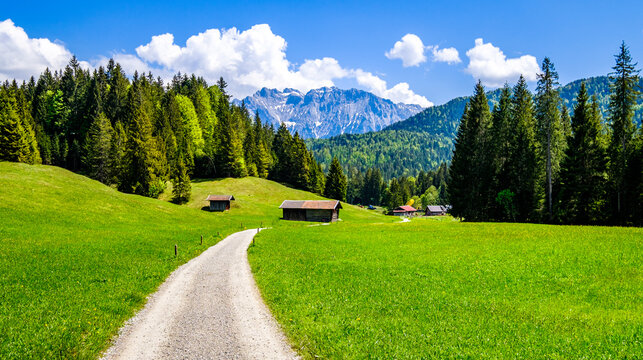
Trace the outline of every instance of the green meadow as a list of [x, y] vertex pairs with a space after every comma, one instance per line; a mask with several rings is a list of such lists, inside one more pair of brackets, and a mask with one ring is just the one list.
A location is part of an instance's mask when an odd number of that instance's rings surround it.
[[408, 223], [384, 224], [336, 224], [329, 226], [287, 229], [259, 233], [255, 247], [249, 249], [250, 262], [262, 294], [294, 346], [304, 358], [370, 358], [393, 359], [461, 358], [550, 359], [596, 359], [639, 358], [643, 352], [643, 229], [491, 223], [468, 223], [415, 219]]
[[[305, 199], [315, 196], [270, 181], [254, 178], [194, 182], [193, 201], [186, 206], [180, 206], [164, 201], [121, 193], [100, 183], [57, 167], [28, 165], [13, 163], [0, 163], [0, 343], [0, 358], [96, 358], [109, 344], [110, 339], [134, 312], [143, 306], [146, 297], [156, 289], [173, 270], [229, 234], [245, 228], [264, 226], [283, 228], [305, 225], [280, 221], [281, 213], [278, 207], [284, 199]], [[237, 197], [229, 213], [210, 213], [202, 210], [208, 193], [230, 193]], [[361, 222], [388, 219], [384, 216], [346, 205], [340, 216], [347, 222]], [[174, 245], [178, 245], [178, 258], [174, 254]]]
[[[642, 353], [643, 315], [643, 229], [628, 228], [585, 227], [514, 224], [461, 223], [445, 217], [399, 223], [399, 219], [344, 204], [339, 223], [323, 226], [307, 223], [282, 221], [279, 206], [284, 199], [321, 199], [315, 195], [258, 178], [193, 180], [192, 201], [182, 207], [168, 202], [169, 191], [158, 200], [124, 194], [95, 181], [56, 167], [0, 162], [0, 358], [97, 358], [125, 321], [144, 305], [146, 299], [173, 270], [232, 232], [261, 226], [274, 228], [260, 233], [248, 256], [263, 296], [297, 351], [305, 358], [635, 358]], [[232, 194], [236, 198], [229, 213], [211, 213], [202, 210], [207, 194]]]

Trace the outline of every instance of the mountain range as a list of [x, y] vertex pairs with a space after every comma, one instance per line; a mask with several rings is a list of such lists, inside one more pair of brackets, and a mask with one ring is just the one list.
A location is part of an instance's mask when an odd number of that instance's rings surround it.
[[392, 102], [365, 91], [354, 89], [343, 90], [336, 87], [317, 88], [304, 93], [294, 89], [287, 88], [282, 91], [274, 89], [263, 88], [252, 95], [241, 100], [234, 100], [239, 106], [242, 101], [251, 113], [258, 112], [262, 121], [270, 123], [277, 127], [284, 123], [292, 133], [298, 132], [302, 138], [326, 138], [343, 134], [358, 134], [380, 130], [390, 125], [408, 118], [423, 110], [422, 106]]

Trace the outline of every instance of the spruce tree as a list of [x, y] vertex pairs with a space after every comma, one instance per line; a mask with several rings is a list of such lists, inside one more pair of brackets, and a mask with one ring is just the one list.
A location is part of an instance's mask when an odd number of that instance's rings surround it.
[[247, 176], [247, 171], [243, 151], [243, 146], [236, 129], [232, 126], [232, 115], [226, 105], [222, 104], [226, 108], [221, 111], [219, 116], [218, 131], [220, 139], [220, 143], [217, 156], [219, 164], [218, 173], [224, 177], [242, 177]]
[[172, 186], [173, 184], [172, 195], [173, 193], [172, 202], [178, 204], [182, 204], [186, 203], [190, 200], [191, 194], [191, 184], [190, 179], [187, 173], [187, 169], [182, 159], [179, 159], [177, 166], [174, 169], [174, 173], [172, 177]]
[[20, 120], [15, 110], [13, 99], [10, 98], [10, 94], [4, 89], [0, 89], [0, 160], [16, 162], [29, 162], [32, 158], [27, 136]]
[[109, 184], [113, 176], [111, 155], [112, 153], [112, 139], [114, 131], [110, 122], [104, 114], [100, 113], [95, 119], [89, 129], [85, 143], [85, 154], [83, 161], [88, 172], [89, 176], [105, 184]]
[[326, 180], [324, 194], [325, 197], [342, 201], [346, 201], [347, 181], [346, 177], [344, 174], [341, 166], [338, 159], [334, 157], [331, 163], [328, 174]]
[[292, 175], [293, 163], [292, 156], [293, 140], [290, 133], [285, 124], [282, 123], [275, 136], [272, 143], [272, 151], [275, 155], [275, 163], [274, 163], [270, 173], [270, 178], [276, 181], [285, 182], [289, 182]]
[[537, 206], [538, 180], [538, 160], [533, 100], [525, 79], [521, 76], [513, 91], [510, 127], [511, 131], [509, 135], [510, 148], [506, 175], [508, 179], [508, 187], [514, 193], [515, 209], [515, 220], [523, 222], [534, 218]]
[[543, 165], [543, 170], [545, 182], [545, 198], [547, 217], [550, 222], [553, 218], [552, 198], [553, 184], [557, 179], [560, 166], [560, 162], [565, 148], [565, 142], [564, 127], [562, 123], [559, 109], [561, 101], [558, 89], [558, 75], [553, 64], [549, 58], [545, 57], [541, 67], [542, 73], [538, 75], [538, 81], [536, 99], [536, 114], [538, 134], [538, 140], [540, 144], [541, 152], [541, 161]]
[[480, 80], [476, 85], [474, 95], [466, 106], [455, 141], [455, 148], [450, 170], [451, 182], [449, 186], [449, 197], [452, 203], [452, 215], [471, 221], [478, 221], [486, 219], [489, 213], [489, 209], [494, 199], [489, 191], [493, 177], [492, 156], [490, 156], [491, 144], [489, 133], [490, 120], [491, 116], [486, 95]]
[[610, 89], [611, 93], [608, 112], [611, 123], [611, 135], [608, 152], [610, 161], [609, 168], [611, 187], [611, 198], [613, 206], [614, 217], [617, 223], [622, 223], [630, 209], [625, 208], [624, 203], [630, 203], [626, 199], [635, 198], [637, 194], [625, 194], [623, 190], [629, 187], [627, 183], [629, 179], [625, 175], [628, 171], [628, 157], [636, 126], [633, 121], [635, 107], [640, 93], [638, 87], [639, 78], [636, 66], [631, 57], [628, 47], [623, 42], [620, 47], [619, 52], [615, 57], [616, 63], [609, 77], [611, 82]]
[[558, 214], [560, 222], [576, 224], [592, 224], [599, 223], [604, 215], [603, 209], [606, 177], [606, 156], [602, 136], [602, 128], [599, 108], [595, 98], [590, 104], [585, 84], [583, 81], [577, 97], [571, 124], [572, 131], [561, 167], [560, 180], [559, 209]]
[[[493, 157], [492, 164], [494, 175], [493, 181], [490, 187], [491, 195], [495, 198], [496, 195], [502, 191], [510, 188], [510, 181], [509, 172], [512, 164], [510, 162], [512, 154], [513, 141], [512, 140], [515, 130], [512, 123], [512, 116], [511, 89], [506, 85], [502, 88], [499, 103], [495, 106], [492, 114], [490, 131], [492, 151], [489, 155]], [[493, 216], [498, 219], [502, 218], [503, 210], [498, 206], [494, 206]], [[437, 196], [437, 187], [436, 189], [436, 198]]]

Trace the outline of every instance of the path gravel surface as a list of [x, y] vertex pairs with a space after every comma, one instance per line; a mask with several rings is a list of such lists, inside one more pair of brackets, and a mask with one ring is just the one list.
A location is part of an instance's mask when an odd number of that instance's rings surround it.
[[278, 325], [263, 302], [251, 273], [247, 257], [247, 249], [258, 229], [252, 229], [233, 234], [174, 271], [159, 288], [157, 292], [150, 296], [144, 308], [126, 323], [113, 344], [104, 354], [103, 359], [291, 359], [298, 358], [287, 342]]

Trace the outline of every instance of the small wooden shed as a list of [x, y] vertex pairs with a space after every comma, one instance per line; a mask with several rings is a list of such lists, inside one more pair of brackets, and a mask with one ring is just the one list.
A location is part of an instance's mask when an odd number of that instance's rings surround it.
[[286, 220], [302, 221], [325, 222], [334, 222], [338, 220], [339, 212], [342, 207], [340, 201], [336, 200], [284, 200], [280, 207], [283, 211], [283, 219]]
[[428, 216], [439, 216], [446, 215], [447, 210], [445, 206], [439, 205], [429, 205], [425, 210], [425, 215]]
[[234, 196], [230, 195], [209, 195], [206, 200], [210, 202], [210, 206], [209, 207], [210, 211], [224, 211], [230, 209], [230, 204], [231, 200], [235, 200]]

